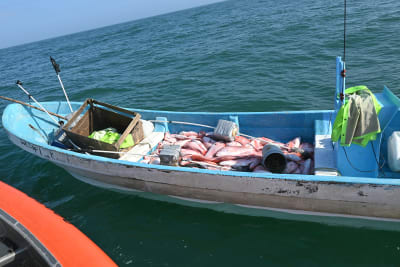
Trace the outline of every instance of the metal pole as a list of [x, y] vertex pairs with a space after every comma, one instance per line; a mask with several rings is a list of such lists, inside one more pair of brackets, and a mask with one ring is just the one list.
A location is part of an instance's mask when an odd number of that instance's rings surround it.
[[73, 111], [72, 107], [71, 105], [67, 94], [61, 79], [59, 74], [57, 74], [57, 76], [59, 80], [60, 84], [62, 88], [68, 104], [71, 111], [72, 113]]
[[67, 94], [64, 86], [59, 74], [60, 70], [59, 64], [57, 64], [55, 60], [50, 55], [50, 60], [52, 64], [57, 76], [61, 86], [64, 94], [66, 98], [68, 104], [72, 114], [73, 111], [72, 107], [71, 105]]
[[30, 98], [38, 105], [39, 105], [41, 109], [43, 109], [50, 118], [58, 125], [59, 125], [58, 121], [52, 117], [46, 109], [31, 95], [22, 87], [22, 82], [18, 80], [16, 83], [19, 88], [25, 92], [28, 96]]

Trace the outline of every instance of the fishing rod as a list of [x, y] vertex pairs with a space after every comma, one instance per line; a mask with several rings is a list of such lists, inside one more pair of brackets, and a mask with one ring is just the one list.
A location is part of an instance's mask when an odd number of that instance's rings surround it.
[[58, 125], [59, 125], [59, 122], [55, 119], [49, 113], [35, 98], [26, 90], [24, 88], [22, 85], [22, 82], [19, 80], [17, 80], [16, 84], [24, 93], [28, 95], [28, 97], [34, 101], [49, 117]]
[[72, 114], [73, 111], [72, 107], [71, 105], [67, 94], [62, 81], [59, 74], [60, 70], [59, 64], [57, 64], [55, 60], [50, 55], [50, 60], [52, 64], [57, 76], [61, 86], [64, 94], [66, 98], [68, 104]]
[[[43, 112], [47, 112], [46, 111], [40, 108], [29, 104], [21, 101], [10, 98], [4, 96], [0, 96], [0, 98], [5, 100], [13, 102], [27, 106], [38, 110]], [[48, 111], [48, 113], [54, 116], [67, 121], [68, 119], [65, 117], [55, 113]]]

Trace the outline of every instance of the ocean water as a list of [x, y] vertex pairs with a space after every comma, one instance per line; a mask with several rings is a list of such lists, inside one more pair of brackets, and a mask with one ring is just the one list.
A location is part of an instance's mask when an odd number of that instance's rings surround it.
[[[343, 54], [343, 3], [337, 1], [285, 0], [233, 0], [192, 9], [0, 50], [0, 94], [27, 102], [27, 96], [14, 85], [16, 80], [22, 80], [26, 89], [39, 101], [63, 100], [63, 95], [49, 60], [52, 55], [61, 66], [61, 76], [71, 100], [82, 101], [89, 97], [120, 106], [153, 109], [187, 111], [263, 111], [332, 109], [335, 86], [335, 57]], [[100, 189], [76, 180], [61, 168], [24, 152], [9, 141], [3, 128], [0, 128], [0, 179], [33, 197], [67, 219], [97, 243], [118, 265], [149, 266], [398, 266], [400, 262], [400, 233], [353, 226], [348, 227], [317, 223], [230, 214], [147, 199]], [[396, 0], [379, 1], [357, 0], [348, 2], [346, 63], [348, 76], [347, 87], [364, 84], [376, 92], [387, 86], [396, 94], [400, 96], [400, 2]], [[1, 101], [0, 107], [2, 111], [8, 103]]]

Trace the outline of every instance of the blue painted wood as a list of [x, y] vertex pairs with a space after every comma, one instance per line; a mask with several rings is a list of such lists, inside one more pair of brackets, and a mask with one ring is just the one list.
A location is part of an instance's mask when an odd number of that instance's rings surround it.
[[396, 96], [391, 91], [387, 86], [384, 86], [383, 94], [387, 97], [392, 104], [400, 108], [400, 99]]
[[168, 132], [169, 130], [168, 126], [167, 119], [166, 117], [156, 117], [156, 121], [161, 121], [159, 122], [155, 122], [155, 126], [154, 131], [157, 132]]
[[322, 120], [315, 120], [315, 135], [330, 135], [332, 131], [331, 127], [331, 123], [330, 120], [324, 119]]
[[339, 109], [342, 104], [338, 96], [342, 93], [344, 94], [344, 89], [345, 82], [344, 84], [344, 79], [341, 75], [341, 73], [344, 69], [344, 62], [342, 61], [340, 56], [339, 55], [336, 59], [336, 89], [334, 99], [335, 106], [334, 108], [336, 111], [339, 110]]

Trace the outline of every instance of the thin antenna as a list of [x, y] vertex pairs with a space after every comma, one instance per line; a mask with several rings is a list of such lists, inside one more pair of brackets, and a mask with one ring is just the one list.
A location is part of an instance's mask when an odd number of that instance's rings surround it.
[[346, 70], [346, 29], [346, 19], [347, 13], [346, 15], [347, 5], [346, 0], [344, 0], [344, 27], [343, 54], [343, 70], [341, 71], [342, 81], [342, 86], [340, 95], [340, 99], [343, 105], [345, 104], [345, 96]]
[[347, 60], [346, 59], [346, 8], [347, 10], [346, 5], [346, 0], [344, 0], [344, 46], [343, 57], [343, 61]]

